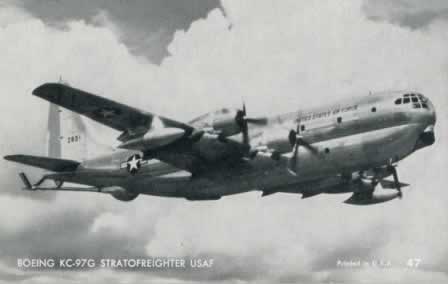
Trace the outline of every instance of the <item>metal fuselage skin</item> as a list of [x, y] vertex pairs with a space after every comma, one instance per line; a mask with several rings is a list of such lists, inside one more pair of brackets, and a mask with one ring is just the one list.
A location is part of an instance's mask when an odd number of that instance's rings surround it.
[[[436, 116], [434, 107], [428, 99], [420, 94], [416, 108], [411, 96], [412, 92], [389, 92], [373, 94], [362, 97], [348, 99], [321, 107], [308, 109], [269, 118], [266, 126], [249, 126], [251, 146], [255, 149], [260, 148], [275, 149], [280, 155], [274, 159], [270, 152], [261, 151], [254, 157], [234, 166], [221, 169], [217, 167], [200, 176], [192, 178], [190, 174], [158, 161], [142, 166], [137, 174], [132, 175], [120, 166], [131, 155], [135, 153], [131, 151], [118, 151], [108, 156], [84, 162], [78, 171], [67, 177], [67, 181], [78, 182], [100, 187], [111, 186], [119, 186], [135, 193], [172, 197], [184, 197], [195, 200], [208, 199], [216, 199], [222, 196], [255, 190], [289, 192], [295, 193], [317, 191], [332, 193], [352, 191], [346, 187], [341, 175], [373, 169], [401, 160], [417, 150], [433, 143]], [[288, 170], [288, 162], [293, 154], [288, 135], [291, 130], [296, 130], [298, 125], [302, 138], [318, 150], [316, 154], [304, 147], [298, 147], [295, 175]], [[409, 102], [404, 104], [405, 94], [408, 94]], [[395, 103], [400, 98], [400, 104]], [[101, 177], [102, 172], [106, 173]]]

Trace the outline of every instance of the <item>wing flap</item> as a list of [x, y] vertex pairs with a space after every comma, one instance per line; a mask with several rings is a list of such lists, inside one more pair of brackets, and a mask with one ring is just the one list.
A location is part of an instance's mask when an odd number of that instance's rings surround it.
[[56, 172], [75, 171], [80, 164], [80, 163], [72, 160], [60, 159], [28, 155], [9, 155], [4, 157], [6, 160], [15, 162], [44, 169]]

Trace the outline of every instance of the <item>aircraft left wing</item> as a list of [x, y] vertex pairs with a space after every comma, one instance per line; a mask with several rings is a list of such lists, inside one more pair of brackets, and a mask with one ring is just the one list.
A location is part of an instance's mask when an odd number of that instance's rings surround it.
[[103, 97], [99, 96], [59, 83], [46, 83], [33, 90], [33, 94], [50, 102], [85, 116], [107, 126], [124, 133], [118, 139], [121, 141], [126, 141], [144, 134], [150, 129], [153, 121], [156, 117], [162, 122], [165, 127], [169, 127], [181, 129], [189, 133], [194, 129], [191, 126], [153, 113], [143, 111], [133, 107], [125, 105]]
[[[240, 160], [248, 150], [248, 145], [228, 139], [220, 139], [219, 135], [206, 133], [203, 129], [197, 129], [193, 126], [129, 106], [59, 83], [47, 83], [35, 88], [33, 94], [50, 102], [85, 116], [107, 126], [123, 132], [117, 139], [123, 143], [117, 147], [144, 152], [145, 158], [155, 158], [181, 169], [194, 173], [210, 170], [210, 166], [215, 166], [220, 163]], [[161, 122], [162, 127], [154, 127]]]

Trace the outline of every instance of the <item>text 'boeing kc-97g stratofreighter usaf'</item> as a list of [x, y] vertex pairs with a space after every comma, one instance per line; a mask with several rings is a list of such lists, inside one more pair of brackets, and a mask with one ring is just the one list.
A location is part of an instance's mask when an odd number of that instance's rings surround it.
[[[299, 193], [305, 198], [324, 193], [353, 193], [346, 203], [360, 205], [380, 203], [402, 196], [401, 188], [407, 185], [399, 181], [395, 164], [415, 151], [434, 143], [435, 109], [427, 97], [415, 92], [383, 92], [345, 100], [333, 104], [271, 117], [248, 117], [245, 106], [240, 109], [221, 109], [201, 116], [187, 123], [180, 122], [132, 107], [59, 83], [46, 83], [35, 89], [33, 94], [52, 103], [50, 109], [49, 156], [9, 155], [5, 159], [48, 170], [40, 180], [32, 184], [24, 173], [19, 173], [26, 190], [48, 190], [85, 191], [107, 193], [119, 200], [131, 201], [141, 194], [169, 197], [179, 197], [191, 200], [217, 200], [223, 196], [257, 190], [264, 196], [279, 192]], [[94, 142], [80, 115], [122, 132], [118, 139], [121, 144], [114, 150], [98, 157]], [[378, 183], [383, 188], [382, 192], [376, 190]]]

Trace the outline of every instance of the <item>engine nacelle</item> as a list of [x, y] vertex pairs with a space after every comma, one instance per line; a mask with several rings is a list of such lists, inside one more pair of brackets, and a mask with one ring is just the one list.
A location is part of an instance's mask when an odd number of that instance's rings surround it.
[[192, 123], [193, 126], [200, 129], [211, 129], [215, 132], [219, 133], [221, 136], [226, 137], [232, 136], [238, 134], [242, 132], [241, 125], [238, 124], [236, 120], [239, 114], [239, 110], [237, 109], [222, 108], [218, 110], [208, 113], [194, 120]]
[[118, 146], [118, 148], [138, 150], [142, 151], [147, 150], [155, 149], [166, 145], [171, 143], [177, 140], [182, 137], [185, 133], [184, 129], [176, 128], [171, 128], [162, 128], [148, 131], [147, 133], [140, 137], [124, 142]]
[[225, 108], [215, 112], [213, 117], [212, 124], [213, 129], [219, 132], [222, 136], [226, 137], [235, 135], [241, 133], [242, 130], [240, 125], [236, 122], [235, 118], [236, 118], [238, 114], [238, 110], [234, 109], [227, 109]]
[[102, 192], [111, 194], [115, 199], [122, 201], [131, 201], [137, 198], [139, 194], [131, 192], [122, 187], [117, 186], [114, 186], [110, 187], [102, 188], [101, 191]]

